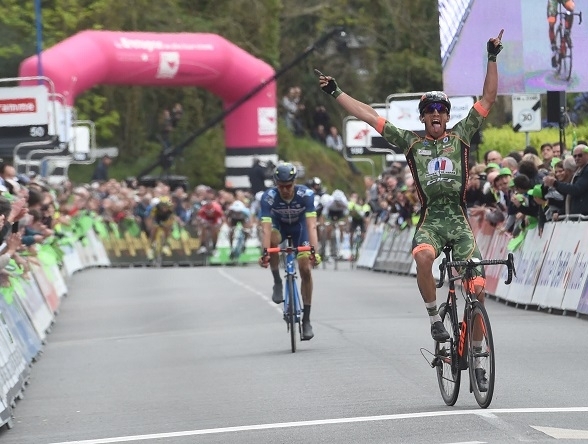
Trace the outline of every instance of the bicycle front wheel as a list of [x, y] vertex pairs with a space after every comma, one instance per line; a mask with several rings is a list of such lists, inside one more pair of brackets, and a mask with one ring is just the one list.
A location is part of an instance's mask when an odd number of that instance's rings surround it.
[[495, 380], [495, 359], [493, 339], [488, 315], [484, 305], [478, 301], [474, 301], [472, 305], [469, 329], [468, 334], [468, 358], [470, 382], [473, 393], [476, 400], [480, 407], [486, 408], [490, 405], [493, 396]]
[[288, 327], [290, 332], [291, 346], [291, 352], [295, 354], [297, 345], [296, 338], [296, 301], [295, 303], [296, 297], [295, 290], [294, 285], [295, 287], [294, 279], [289, 275], [287, 282], [288, 290], [289, 294], [288, 315]]
[[456, 403], [459, 394], [461, 378], [461, 373], [457, 349], [459, 338], [456, 327], [458, 324], [456, 311], [445, 303], [439, 307], [439, 312], [443, 323], [450, 336], [449, 340], [444, 343], [435, 343], [435, 352], [437, 371], [437, 377], [440, 390], [443, 400], [448, 406], [452, 406]]

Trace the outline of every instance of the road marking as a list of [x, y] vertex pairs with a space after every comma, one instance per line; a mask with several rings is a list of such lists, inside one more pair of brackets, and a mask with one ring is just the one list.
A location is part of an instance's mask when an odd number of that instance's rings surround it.
[[533, 428], [556, 439], [588, 439], [588, 430], [579, 430], [559, 428], [546, 427], [534, 426], [530, 426]]
[[175, 432], [107, 438], [51, 443], [55, 444], [105, 444], [130, 442], [134, 441], [164, 439], [192, 436], [239, 432], [314, 426], [338, 424], [344, 424], [419, 418], [473, 415], [486, 416], [490, 413], [495, 414], [506, 413], [555, 413], [578, 412], [588, 412], [588, 407], [567, 407], [565, 408], [527, 408], [472, 410], [452, 410], [374, 416], [355, 417], [280, 423], [260, 424], [254, 425], [194, 430]]
[[263, 293], [250, 286], [239, 280], [233, 277], [221, 269], [218, 269], [219, 274], [235, 283], [250, 292], [259, 296], [263, 299], [275, 309], [280, 313], [283, 313], [283, 310], [280, 304], [275, 304], [271, 299], [271, 298], [267, 296]]

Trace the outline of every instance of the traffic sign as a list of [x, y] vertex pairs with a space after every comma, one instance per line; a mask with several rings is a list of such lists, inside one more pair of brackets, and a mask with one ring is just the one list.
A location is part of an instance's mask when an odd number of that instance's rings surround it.
[[541, 130], [541, 105], [540, 94], [512, 94], [512, 104], [513, 126], [514, 131], [531, 132]]

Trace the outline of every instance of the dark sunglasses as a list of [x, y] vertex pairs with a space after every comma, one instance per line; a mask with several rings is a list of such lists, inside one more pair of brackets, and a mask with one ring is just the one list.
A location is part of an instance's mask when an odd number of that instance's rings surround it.
[[288, 183], [277, 183], [277, 187], [281, 189], [287, 190], [291, 189], [294, 185], [294, 183], [292, 182]]
[[573, 154], [573, 158], [579, 158], [583, 157], [584, 153], [579, 153], [581, 154]]
[[430, 113], [434, 113], [434, 111], [436, 111], [441, 114], [442, 113], [448, 113], [448, 109], [447, 108], [444, 104], [440, 103], [432, 103], [428, 105], [425, 108], [424, 112], [429, 114]]

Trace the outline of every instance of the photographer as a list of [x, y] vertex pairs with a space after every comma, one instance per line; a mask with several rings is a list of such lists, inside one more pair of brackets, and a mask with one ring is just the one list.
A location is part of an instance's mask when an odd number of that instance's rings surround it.
[[477, 165], [471, 168], [466, 189], [466, 205], [468, 209], [482, 205], [485, 201], [483, 190], [487, 178], [484, 165]]

